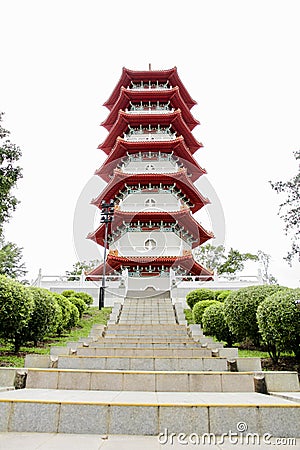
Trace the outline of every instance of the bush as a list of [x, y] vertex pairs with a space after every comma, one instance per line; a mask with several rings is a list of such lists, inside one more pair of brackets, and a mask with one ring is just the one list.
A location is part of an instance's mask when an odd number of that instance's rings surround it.
[[285, 288], [273, 285], [265, 285], [261, 286], [253, 286], [240, 289], [236, 291], [232, 291], [225, 301], [224, 304], [224, 310], [225, 318], [230, 330], [240, 342], [246, 338], [249, 338], [257, 346], [259, 346], [259, 334], [256, 316], [257, 309], [260, 303], [272, 294]]
[[284, 351], [293, 351], [298, 360], [300, 357], [300, 309], [296, 306], [295, 301], [300, 299], [300, 289], [291, 289], [278, 292], [265, 299], [259, 306], [257, 310], [257, 319], [260, 333], [264, 342], [266, 343], [268, 351], [274, 363], [277, 363], [280, 353]]
[[0, 336], [7, 340], [11, 340], [14, 345], [14, 350], [17, 354], [21, 345], [26, 342], [27, 327], [34, 304], [31, 292], [28, 289], [18, 282], [8, 278], [6, 276], [0, 275]]
[[230, 290], [223, 290], [221, 291], [217, 291], [217, 295], [216, 300], [221, 301], [221, 302], [225, 301], [228, 296], [229, 296], [232, 291]]
[[36, 347], [38, 341], [42, 341], [46, 334], [56, 332], [57, 327], [61, 320], [62, 312], [53, 294], [49, 291], [45, 289], [34, 287], [29, 287], [28, 289], [33, 297], [34, 305], [27, 328], [27, 339], [33, 341]]
[[205, 334], [216, 337], [218, 341], [226, 341], [229, 347], [233, 342], [233, 336], [229, 329], [229, 328], [225, 320], [224, 311], [224, 304], [216, 301], [205, 309], [202, 316], [203, 330]]
[[188, 306], [192, 309], [197, 302], [207, 300], [214, 300], [214, 293], [213, 291], [209, 289], [201, 288], [202, 289], [197, 289], [188, 293], [186, 297], [186, 299]]
[[82, 318], [83, 313], [87, 310], [87, 306], [83, 299], [79, 299], [81, 298], [70, 296], [72, 297], [68, 297], [68, 300], [74, 305], [75, 305], [78, 310], [79, 314], [79, 318]]
[[57, 334], [60, 336], [65, 330], [69, 329], [69, 323], [71, 319], [71, 310], [73, 305], [72, 304], [67, 298], [62, 295], [55, 293], [53, 293], [53, 295], [61, 309], [61, 320], [58, 324], [57, 329]]
[[69, 301], [70, 305], [70, 317], [68, 322], [66, 326], [66, 329], [69, 331], [78, 324], [79, 320], [79, 312], [77, 308], [74, 304]]
[[84, 292], [77, 292], [73, 290], [64, 290], [61, 295], [65, 296], [67, 298], [71, 297], [75, 297], [80, 299], [84, 301], [88, 307], [89, 306], [92, 305], [94, 300], [93, 301], [93, 297], [91, 295]]
[[204, 300], [195, 304], [192, 311], [193, 313], [193, 318], [195, 323], [203, 325], [202, 324], [202, 317], [205, 310], [207, 308], [212, 305], [216, 303], [221, 303], [214, 300]]

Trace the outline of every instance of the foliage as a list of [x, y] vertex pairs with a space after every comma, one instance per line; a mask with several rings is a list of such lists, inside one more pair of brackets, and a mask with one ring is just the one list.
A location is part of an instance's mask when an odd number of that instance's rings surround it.
[[215, 302], [205, 309], [202, 317], [203, 329], [204, 333], [211, 336], [215, 336], [219, 341], [226, 341], [229, 347], [231, 346], [233, 341], [233, 336], [229, 329], [229, 328], [225, 320], [224, 311], [224, 304], [219, 302]]
[[[286, 194], [286, 198], [279, 206], [279, 213], [280, 217], [285, 223], [285, 228], [284, 228], [286, 235], [291, 235], [291, 249], [284, 259], [291, 265], [292, 265], [293, 258], [298, 258], [298, 261], [300, 261], [300, 197], [299, 193], [300, 191], [300, 163], [298, 166], [298, 173], [288, 181], [284, 181], [270, 182], [271, 186], [278, 193], [282, 193]], [[300, 152], [299, 150], [294, 153], [296, 161], [300, 160]]]
[[273, 275], [269, 273], [269, 266], [271, 258], [271, 255], [267, 254], [259, 249], [258, 254], [258, 259], [262, 266], [263, 270], [262, 274], [263, 282], [269, 284], [277, 284], [277, 280]]
[[208, 269], [213, 271], [216, 270], [218, 271], [219, 266], [220, 266], [225, 258], [225, 247], [221, 245], [217, 246], [213, 246], [212, 244], [207, 244], [198, 247], [195, 249], [194, 254], [195, 259], [202, 264]]
[[50, 345], [65, 345], [70, 341], [75, 341], [81, 338], [89, 335], [91, 329], [94, 324], [106, 324], [112, 309], [107, 307], [100, 310], [96, 307], [91, 307], [79, 322], [76, 328], [73, 328], [69, 334], [60, 337], [54, 336], [49, 336], [46, 342], [43, 343], [43, 347], [25, 346], [21, 346], [22, 354], [12, 355], [9, 346], [5, 340], [2, 343], [0, 339], [0, 366], [5, 366], [24, 367], [24, 353], [29, 354], [27, 353], [50, 354]]
[[22, 344], [26, 341], [27, 325], [34, 306], [34, 303], [31, 292], [21, 284], [2, 275], [0, 277], [0, 336], [13, 342], [15, 352], [17, 352]]
[[186, 318], [188, 324], [192, 324], [194, 323], [193, 314], [192, 316], [192, 311], [189, 307], [188, 309], [184, 309], [185, 318]]
[[207, 245], [199, 247], [194, 251], [194, 255], [195, 259], [209, 269], [214, 271], [220, 275], [223, 274], [230, 274], [232, 275], [239, 271], [242, 271], [244, 267], [244, 262], [247, 260], [257, 260], [257, 255], [249, 253], [241, 253], [237, 250], [235, 250], [232, 247], [226, 255], [225, 246], [214, 246], [211, 244], [207, 244]]
[[65, 297], [62, 295], [55, 293], [53, 293], [53, 295], [61, 309], [61, 320], [58, 322], [57, 327], [57, 334], [60, 336], [66, 329], [67, 331], [71, 318], [71, 307], [72, 303]]
[[66, 271], [66, 273], [68, 281], [75, 281], [79, 280], [82, 273], [90, 272], [93, 269], [100, 264], [100, 262], [97, 258], [96, 260], [88, 261], [83, 261], [81, 262], [79, 261], [74, 264], [73, 263], [73, 267], [71, 271]]
[[79, 322], [80, 316], [78, 308], [69, 300], [65, 299], [70, 302], [69, 308], [70, 306], [70, 316], [68, 322], [66, 326], [66, 328], [70, 333], [70, 330], [74, 327], [76, 327]]
[[78, 310], [79, 314], [79, 318], [82, 318], [83, 313], [87, 310], [87, 306], [85, 302], [81, 299], [77, 297], [73, 296], [74, 297], [68, 297], [68, 300], [74, 305], [75, 305]]
[[227, 255], [226, 259], [227, 260], [218, 267], [218, 274], [234, 274], [243, 270], [244, 266], [244, 262], [248, 260], [257, 260], [257, 255], [256, 255], [249, 253], [241, 253], [237, 250], [235, 250], [231, 248]]
[[56, 300], [54, 295], [49, 291], [45, 289], [34, 287], [28, 287], [34, 301], [34, 306], [31, 312], [31, 316], [27, 325], [27, 341], [32, 340], [36, 346], [38, 341], [42, 341], [47, 334], [50, 333], [56, 332], [57, 326], [62, 321], [62, 311]]
[[195, 304], [192, 311], [193, 315], [194, 322], [202, 325], [202, 318], [205, 310], [210, 306], [216, 303], [221, 303], [215, 300], [204, 300]]
[[216, 291], [216, 300], [221, 301], [221, 302], [225, 301], [228, 296], [229, 296], [232, 291], [230, 290], [224, 290], [220, 291]]
[[15, 196], [11, 194], [11, 190], [16, 186], [18, 179], [22, 177], [22, 169], [14, 163], [19, 160], [21, 156], [21, 149], [12, 143], [9, 139], [10, 132], [2, 127], [1, 123], [3, 119], [3, 113], [0, 113], [0, 235], [2, 235], [4, 223], [8, 221], [13, 211], [15, 211], [18, 201]]
[[22, 257], [22, 248], [20, 248], [15, 244], [11, 242], [4, 243], [3, 236], [0, 240], [0, 274], [8, 276], [12, 278], [19, 278], [24, 276], [27, 272], [25, 267], [25, 263], [21, 261]]
[[93, 298], [91, 295], [84, 292], [77, 292], [73, 290], [65, 290], [60, 294], [68, 298], [71, 297], [75, 297], [81, 299], [85, 302], [87, 306], [89, 306], [93, 304]]
[[259, 306], [257, 310], [257, 319], [260, 333], [264, 342], [266, 343], [269, 354], [275, 364], [278, 360], [282, 351], [293, 351], [296, 357], [300, 359], [300, 309], [296, 306], [295, 301], [300, 299], [300, 289], [287, 289], [273, 294], [265, 299]]
[[263, 285], [261, 286], [253, 286], [242, 288], [236, 291], [232, 291], [225, 301], [224, 304], [224, 310], [225, 318], [230, 330], [236, 337], [240, 341], [248, 338], [252, 340], [257, 347], [259, 344], [259, 339], [258, 326], [256, 318], [256, 314], [258, 306], [265, 298], [282, 289], [282, 287], [273, 285]]
[[209, 289], [201, 288], [202, 289], [197, 289], [189, 292], [186, 297], [186, 301], [189, 307], [192, 309], [197, 302], [205, 300], [214, 300], [214, 295], [213, 291]]

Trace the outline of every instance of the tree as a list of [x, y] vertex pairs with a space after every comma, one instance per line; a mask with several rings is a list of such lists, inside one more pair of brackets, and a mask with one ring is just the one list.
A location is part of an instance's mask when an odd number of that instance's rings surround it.
[[15, 196], [11, 194], [12, 188], [16, 186], [18, 179], [22, 177], [22, 169], [14, 163], [19, 160], [21, 156], [21, 150], [8, 139], [10, 132], [2, 127], [1, 122], [2, 122], [4, 113], [0, 112], [0, 236], [3, 232], [3, 224], [8, 221], [13, 211], [15, 211], [18, 201]]
[[244, 262], [247, 260], [257, 260], [258, 256], [250, 253], [240, 253], [238, 250], [230, 249], [227, 255], [226, 255], [224, 246], [215, 246], [208, 244], [197, 248], [194, 254], [195, 259], [202, 264], [207, 268], [215, 271], [219, 274], [229, 274], [233, 275], [237, 272], [242, 271], [244, 267]]
[[212, 270], [217, 270], [222, 263], [225, 258], [226, 260], [225, 253], [225, 247], [221, 245], [217, 246], [213, 246], [212, 244], [205, 244], [207, 245], [197, 247], [194, 252], [194, 256], [196, 260], [204, 265], [207, 269]]
[[264, 285], [262, 286], [253, 286], [242, 288], [232, 292], [226, 299], [224, 303], [224, 311], [225, 319], [232, 333], [240, 342], [248, 338], [257, 346], [259, 346], [260, 341], [259, 337], [258, 326], [256, 318], [257, 309], [260, 303], [269, 296], [284, 289], [283, 287], [273, 285], [273, 286]]
[[34, 301], [30, 290], [14, 280], [7, 278], [6, 276], [0, 275], [0, 336], [4, 339], [11, 340], [14, 345], [14, 349], [16, 353], [19, 351], [21, 345], [25, 343], [27, 339], [27, 328], [31, 315], [31, 313], [34, 307]]
[[22, 248], [20, 248], [14, 243], [10, 242], [4, 243], [4, 239], [0, 237], [0, 274], [9, 276], [9, 277], [17, 279], [24, 276], [27, 272], [25, 267], [25, 263], [21, 261], [22, 259]]
[[203, 328], [204, 334], [211, 336], [215, 336], [218, 341], [226, 341], [228, 346], [231, 346], [234, 338], [226, 322], [224, 314], [224, 303], [219, 302], [215, 302], [205, 309], [202, 318]]
[[34, 303], [33, 309], [27, 327], [27, 339], [33, 341], [35, 346], [37, 346], [38, 341], [42, 341], [47, 334], [50, 333], [55, 332], [62, 318], [62, 313], [53, 293], [45, 289], [34, 287], [27, 287], [33, 297]]
[[292, 350], [299, 361], [300, 359], [300, 310], [297, 306], [296, 302], [300, 296], [300, 289], [287, 289], [276, 293], [266, 298], [259, 306], [257, 310], [257, 319], [262, 339], [266, 343], [268, 351], [274, 363], [277, 363], [281, 352]]
[[100, 264], [100, 261], [96, 259], [97, 260], [87, 261], [83, 261], [81, 262], [79, 261], [74, 264], [73, 265], [73, 269], [70, 271], [66, 271], [66, 274], [68, 278], [68, 281], [75, 281], [79, 279], [83, 271], [84, 272], [88, 272], [90, 271], [98, 265]]
[[[286, 193], [286, 198], [279, 206], [279, 211], [278, 213], [285, 223], [285, 234], [291, 236], [291, 248], [284, 259], [291, 265], [294, 258], [298, 258], [298, 262], [300, 260], [300, 194], [300, 163], [298, 166], [298, 173], [288, 181], [280, 181], [274, 182], [270, 181], [272, 188], [278, 193]], [[300, 152], [298, 149], [294, 154], [296, 161], [300, 160]]]
[[269, 266], [271, 258], [271, 256], [260, 250], [258, 250], [258, 259], [262, 266], [263, 271], [262, 272], [262, 276], [264, 283], [269, 284], [277, 284], [277, 280], [273, 275], [269, 273]]

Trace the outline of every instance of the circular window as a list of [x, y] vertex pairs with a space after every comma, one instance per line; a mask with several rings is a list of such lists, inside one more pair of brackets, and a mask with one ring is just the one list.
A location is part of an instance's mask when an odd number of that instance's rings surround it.
[[150, 172], [154, 172], [155, 170], [155, 166], [152, 164], [147, 164], [145, 168], [146, 170]]
[[155, 240], [151, 239], [147, 239], [144, 244], [145, 249], [148, 250], [152, 250], [156, 248], [156, 244], [157, 245]]
[[156, 205], [156, 201], [152, 198], [148, 198], [147, 200], [146, 198], [145, 205], [145, 206], [150, 207], [154, 207]]

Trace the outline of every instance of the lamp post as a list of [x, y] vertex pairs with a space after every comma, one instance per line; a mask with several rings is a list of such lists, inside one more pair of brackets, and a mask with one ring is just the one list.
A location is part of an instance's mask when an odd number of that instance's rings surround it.
[[105, 290], [106, 286], [105, 282], [106, 270], [106, 255], [107, 251], [108, 229], [108, 225], [112, 222], [114, 213], [114, 200], [110, 200], [107, 204], [104, 199], [101, 203], [101, 218], [100, 222], [105, 224], [104, 250], [103, 272], [102, 277], [102, 283], [99, 290], [99, 310], [104, 306]]

